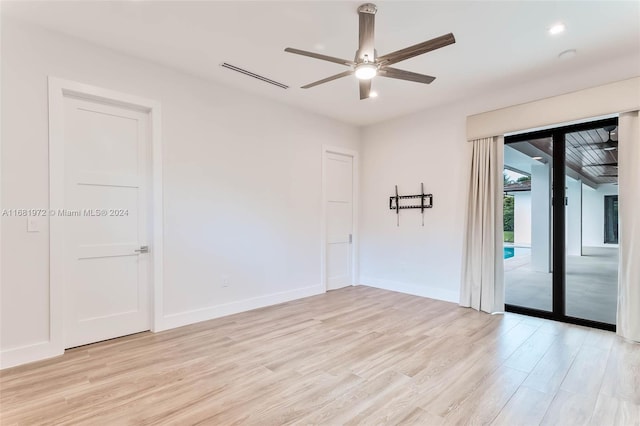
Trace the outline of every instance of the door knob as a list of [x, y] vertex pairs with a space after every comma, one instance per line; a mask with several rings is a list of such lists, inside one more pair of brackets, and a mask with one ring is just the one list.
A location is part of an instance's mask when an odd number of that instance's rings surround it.
[[149, 247], [147, 245], [143, 245], [142, 247], [141, 245], [139, 249], [135, 249], [135, 252], [140, 253], [148, 253], [149, 251]]

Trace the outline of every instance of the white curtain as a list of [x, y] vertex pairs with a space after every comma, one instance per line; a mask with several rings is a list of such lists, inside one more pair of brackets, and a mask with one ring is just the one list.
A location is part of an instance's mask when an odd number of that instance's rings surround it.
[[619, 118], [618, 170], [619, 180], [619, 277], [617, 323], [617, 334], [627, 339], [640, 342], [640, 119], [637, 111], [621, 114]]
[[491, 313], [504, 311], [503, 233], [503, 153], [504, 137], [498, 136], [471, 141], [473, 151], [464, 245], [463, 266], [460, 299], [460, 305]]

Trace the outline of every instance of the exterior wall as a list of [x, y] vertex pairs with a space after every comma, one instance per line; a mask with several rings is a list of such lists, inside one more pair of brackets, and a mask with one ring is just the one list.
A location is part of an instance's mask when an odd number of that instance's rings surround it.
[[518, 246], [531, 246], [531, 230], [532, 226], [531, 221], [531, 211], [532, 207], [531, 200], [531, 191], [513, 192], [514, 198], [514, 244]]
[[550, 245], [551, 231], [550, 190], [550, 166], [547, 164], [532, 165], [531, 176], [531, 188], [532, 220], [531, 224], [532, 234], [531, 249], [532, 268], [536, 271], [545, 273], [551, 271]]

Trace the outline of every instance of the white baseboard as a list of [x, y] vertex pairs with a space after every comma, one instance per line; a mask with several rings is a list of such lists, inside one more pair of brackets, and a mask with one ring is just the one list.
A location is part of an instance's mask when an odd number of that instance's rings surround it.
[[321, 284], [297, 289], [265, 295], [219, 305], [173, 314], [165, 315], [156, 331], [161, 331], [165, 330], [221, 317], [251, 310], [324, 293], [326, 288]]
[[50, 341], [46, 341], [24, 346], [3, 350], [0, 354], [0, 369], [4, 369], [20, 365], [42, 360], [58, 356], [63, 355], [64, 351], [60, 349]]
[[450, 302], [457, 303], [459, 302], [459, 293], [460, 292], [441, 288], [415, 284], [413, 283], [406, 283], [367, 277], [361, 277], [360, 284], [372, 287], [414, 295]]
[[[324, 293], [326, 288], [322, 285], [311, 286], [247, 299], [220, 305], [164, 316], [161, 323], [156, 332], [216, 318], [289, 301]], [[49, 341], [46, 341], [4, 350], [0, 352], [0, 370], [63, 355], [64, 351]]]

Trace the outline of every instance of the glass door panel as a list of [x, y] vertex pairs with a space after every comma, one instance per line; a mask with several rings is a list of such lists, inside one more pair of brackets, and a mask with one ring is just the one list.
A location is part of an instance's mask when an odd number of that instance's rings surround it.
[[551, 137], [506, 144], [504, 148], [504, 255], [505, 301], [508, 305], [550, 312], [552, 308], [552, 261], [551, 242], [552, 228], [551, 213], [551, 190], [553, 146]]
[[615, 324], [616, 318], [618, 261], [618, 214], [617, 210], [618, 178], [617, 168], [618, 158], [616, 130], [615, 125], [566, 133], [565, 140], [565, 316], [610, 324]]

